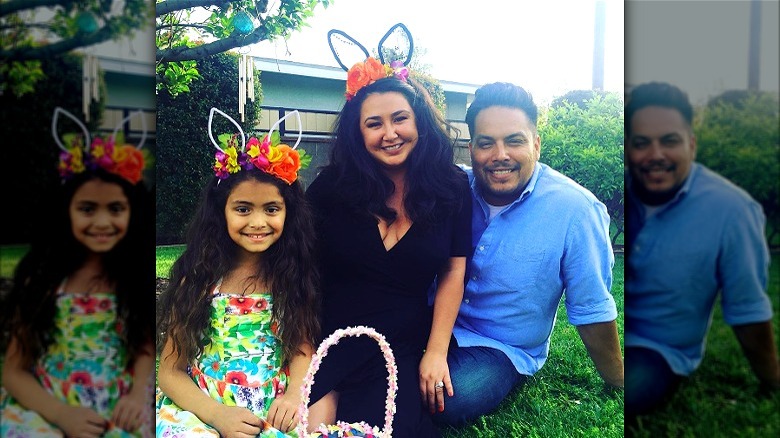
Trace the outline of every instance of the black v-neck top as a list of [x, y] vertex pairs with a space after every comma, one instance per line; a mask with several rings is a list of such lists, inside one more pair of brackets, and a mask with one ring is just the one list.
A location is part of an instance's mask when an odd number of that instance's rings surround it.
[[385, 335], [394, 350], [400, 352], [408, 348], [419, 352], [425, 347], [430, 329], [430, 313], [427, 303], [428, 291], [436, 275], [446, 264], [450, 257], [467, 256], [471, 250], [471, 197], [467, 176], [459, 169], [463, 175], [462, 184], [454, 188], [462, 201], [459, 211], [454, 211], [436, 224], [426, 225], [415, 223], [394, 246], [386, 250], [380, 235], [377, 220], [370, 215], [358, 215], [342, 201], [332, 176], [324, 171], [313, 181], [307, 191], [307, 197], [315, 212], [320, 249], [320, 259], [323, 276], [322, 288], [323, 300], [323, 338], [337, 329], [350, 325], [368, 325]]
[[[420, 403], [418, 366], [430, 334], [432, 313], [428, 303], [428, 293], [438, 272], [445, 267], [450, 257], [467, 257], [471, 250], [471, 194], [466, 173], [456, 168], [463, 178], [457, 186], [452, 187], [461, 201], [459, 208], [445, 214], [434, 224], [413, 223], [404, 236], [389, 250], [385, 249], [375, 216], [357, 213], [345, 200], [344, 189], [336, 186], [333, 176], [326, 169], [311, 183], [306, 194], [315, 214], [322, 277], [321, 290], [323, 298], [322, 339], [340, 328], [362, 325], [373, 328], [385, 336], [392, 350], [397, 364], [398, 388], [393, 426], [395, 436], [436, 437], [438, 433]], [[375, 341], [366, 337], [344, 339], [330, 349], [315, 377], [310, 399], [312, 404], [332, 390], [340, 392], [337, 419], [348, 422], [363, 421], [381, 427], [384, 423], [384, 402], [387, 389], [387, 372], [382, 355]]]

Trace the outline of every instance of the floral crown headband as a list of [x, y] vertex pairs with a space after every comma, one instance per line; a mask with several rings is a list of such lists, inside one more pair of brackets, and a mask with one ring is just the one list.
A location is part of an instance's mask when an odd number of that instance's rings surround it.
[[[347, 71], [346, 100], [351, 100], [357, 93], [362, 88], [384, 78], [393, 77], [406, 82], [410, 72], [406, 66], [411, 59], [414, 45], [411, 34], [406, 26], [402, 23], [398, 23], [390, 28], [380, 40], [378, 47], [379, 60], [369, 55], [365, 47], [353, 38], [340, 30], [333, 29], [328, 32], [328, 43], [335, 58], [343, 70]], [[385, 62], [383, 47], [388, 38], [395, 32], [402, 32], [409, 45], [405, 61], [396, 60], [389, 63]], [[351, 68], [347, 68], [334, 45], [334, 35], [338, 44], [343, 48], [357, 48], [361, 50], [365, 60], [353, 63]], [[346, 41], [341, 39], [346, 37]]]
[[[142, 114], [141, 110], [135, 111], [123, 119], [116, 127], [111, 135], [107, 138], [95, 137], [91, 139], [86, 126], [71, 113], [60, 107], [56, 107], [53, 115], [51, 130], [56, 143], [62, 151], [59, 158], [58, 169], [63, 182], [78, 174], [88, 171], [94, 171], [99, 168], [119, 176], [133, 184], [137, 184], [142, 178], [142, 174], [147, 161], [141, 149], [146, 138], [147, 131], [145, 118], [141, 117], [143, 129], [143, 134], [138, 146], [124, 144], [123, 135], [117, 135], [119, 130], [131, 117]], [[60, 114], [64, 114], [75, 122], [83, 132], [83, 137], [76, 134], [64, 134], [62, 141], [57, 134], [57, 126]]]
[[[232, 118], [222, 111], [216, 108], [211, 108], [209, 115], [208, 126], [209, 138], [217, 150], [213, 170], [220, 181], [237, 172], [255, 168], [281, 179], [289, 185], [298, 179], [298, 170], [307, 168], [311, 161], [311, 156], [301, 149], [295, 150], [301, 141], [302, 133], [302, 126], [299, 112], [295, 110], [287, 114], [276, 122], [262, 140], [252, 137], [247, 141], [240, 125]], [[299, 131], [297, 140], [292, 149], [289, 145], [281, 143], [278, 127], [283, 121], [293, 114], [297, 117]], [[240, 133], [237, 134], [220, 134], [215, 141], [212, 131], [212, 121], [215, 113], [219, 113], [235, 125]]]

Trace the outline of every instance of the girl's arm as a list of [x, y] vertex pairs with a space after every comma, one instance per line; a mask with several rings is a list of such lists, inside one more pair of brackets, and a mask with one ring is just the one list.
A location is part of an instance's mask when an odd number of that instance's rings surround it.
[[443, 411], [444, 403], [444, 391], [440, 388], [437, 395], [436, 382], [444, 382], [444, 389], [451, 398], [454, 394], [447, 363], [447, 354], [453, 328], [464, 292], [464, 279], [466, 267], [466, 257], [451, 257], [446, 267], [437, 277], [437, 288], [434, 300], [433, 319], [431, 332], [424, 355], [419, 366], [420, 376], [420, 389], [423, 399], [428, 405], [432, 414], [438, 405], [439, 411]]
[[120, 398], [116, 405], [112, 414], [112, 419], [120, 429], [130, 432], [135, 432], [142, 424], [144, 419], [143, 415], [151, 406], [152, 400], [150, 396], [154, 373], [154, 347], [152, 341], [148, 342], [140, 349], [135, 358], [132, 365], [134, 375], [130, 392]]
[[106, 420], [93, 410], [85, 407], [77, 406], [70, 406], [56, 398], [43, 388], [33, 374], [22, 366], [22, 354], [16, 338], [12, 337], [6, 352], [2, 375], [2, 384], [11, 396], [24, 407], [37, 413], [48, 422], [64, 431], [66, 436], [78, 436], [83, 435], [98, 436], [104, 432], [107, 426]]
[[238, 407], [228, 407], [211, 398], [200, 389], [186, 372], [187, 364], [187, 359], [174, 352], [171, 338], [167, 339], [161, 354], [158, 370], [158, 380], [160, 388], [174, 403], [183, 409], [192, 413], [205, 423], [217, 429], [224, 438], [239, 437], [252, 437], [260, 433], [262, 420], [246, 408]]
[[284, 394], [274, 399], [269, 409], [267, 421], [275, 428], [285, 432], [289, 432], [295, 428], [299, 420], [297, 411], [301, 401], [301, 388], [314, 352], [313, 347], [307, 343], [299, 347], [300, 352], [291, 359], [289, 367], [289, 378], [287, 387]]

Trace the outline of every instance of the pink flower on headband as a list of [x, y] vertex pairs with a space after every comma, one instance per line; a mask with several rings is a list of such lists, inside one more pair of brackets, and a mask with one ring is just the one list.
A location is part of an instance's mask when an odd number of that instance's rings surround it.
[[402, 61], [397, 60], [390, 63], [390, 67], [393, 71], [393, 75], [397, 78], [405, 82], [409, 75], [409, 68], [405, 66]]
[[262, 170], [266, 170], [266, 172], [270, 165], [268, 158], [270, 143], [267, 135], [262, 143], [255, 137], [250, 138], [246, 146], [249, 159], [248, 161], [257, 168]]

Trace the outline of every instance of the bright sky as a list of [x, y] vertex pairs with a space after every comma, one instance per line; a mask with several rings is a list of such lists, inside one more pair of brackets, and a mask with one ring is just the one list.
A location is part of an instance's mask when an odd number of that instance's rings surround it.
[[[339, 67], [327, 43], [327, 32], [332, 29], [342, 30], [373, 52], [384, 33], [398, 22], [404, 23], [412, 34], [415, 47], [425, 51], [422, 62], [431, 66], [430, 73], [438, 79], [479, 85], [497, 81], [513, 82], [530, 90], [539, 104], [573, 89], [591, 89], [592, 83], [595, 0], [562, 0], [540, 1], [500, 0], [458, 1], [450, 0], [334, 0], [327, 9], [319, 6], [305, 28], [294, 34], [286, 41], [263, 42], [241, 50], [256, 56]], [[623, 92], [623, 46], [623, 0], [606, 0], [606, 21], [604, 89]]]
[[[748, 82], [748, 63], [751, 2], [747, 0], [731, 1], [663, 1], [631, 0], [626, 2], [626, 81], [633, 85], [650, 81], [665, 81], [675, 84], [686, 91], [695, 104], [704, 104], [708, 98], [730, 89], [746, 89]], [[778, 28], [779, 13], [777, 0], [761, 1], [761, 21], [759, 89], [776, 92], [780, 86], [780, 56]]]

